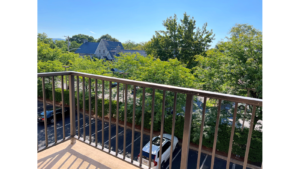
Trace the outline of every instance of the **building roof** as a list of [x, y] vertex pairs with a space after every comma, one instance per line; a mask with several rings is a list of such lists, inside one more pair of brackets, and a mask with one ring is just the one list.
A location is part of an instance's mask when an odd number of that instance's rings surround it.
[[99, 44], [100, 43], [94, 42], [85, 42], [87, 43], [83, 43], [79, 48], [81, 49], [78, 49], [74, 52], [77, 53], [91, 54], [95, 54], [95, 52]]
[[121, 42], [115, 42], [111, 41], [103, 40], [105, 45], [106, 46], [108, 51], [113, 50], [115, 50], [117, 46], [118, 46], [122, 47], [119, 49], [123, 50], [124, 50], [124, 49]]

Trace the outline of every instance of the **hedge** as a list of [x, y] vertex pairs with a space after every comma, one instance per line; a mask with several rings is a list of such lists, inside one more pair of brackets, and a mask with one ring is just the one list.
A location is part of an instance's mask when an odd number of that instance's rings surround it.
[[[60, 102], [62, 98], [61, 97], [61, 88], [56, 88], [55, 91], [55, 100], [56, 102]], [[106, 116], [109, 112], [109, 101], [110, 100], [106, 99], [104, 101], [104, 113]], [[102, 117], [102, 99], [98, 99], [98, 107], [97, 111], [99, 116]], [[46, 98], [51, 100], [53, 99], [52, 94], [52, 90], [46, 88], [45, 90]], [[65, 104], [69, 105], [69, 92], [68, 90], [64, 90], [64, 98]], [[115, 116], [116, 112], [117, 102], [113, 100], [112, 101], [112, 115]], [[83, 107], [83, 98], [82, 93], [79, 93], [79, 106], [81, 110]], [[85, 110], [88, 111], [89, 109], [89, 100], [88, 95], [86, 95], [85, 100]], [[91, 96], [91, 106], [93, 112], [95, 109], [95, 96]], [[75, 107], [77, 110], [77, 92], [75, 92]], [[43, 97], [42, 92], [42, 90], [38, 90], [38, 97]], [[119, 105], [122, 105], [122, 102], [119, 102]]]

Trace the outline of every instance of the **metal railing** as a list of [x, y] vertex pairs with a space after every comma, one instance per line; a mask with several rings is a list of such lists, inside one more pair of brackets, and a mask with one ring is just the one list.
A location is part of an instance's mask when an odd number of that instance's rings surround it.
[[[45, 81], [45, 77], [51, 77], [54, 83], [54, 76], [61, 76], [62, 99], [63, 139], [65, 142], [65, 123], [63, 89], [64, 87], [63, 76], [69, 76], [69, 95], [70, 117], [70, 134], [71, 144], [75, 143], [76, 138], [79, 139], [80, 135], [79, 106], [79, 99], [77, 99], [78, 136], [75, 136], [75, 89], [74, 85], [75, 81], [75, 75], [77, 78], [77, 91], [79, 91], [79, 76], [83, 77], [82, 87], [85, 89], [85, 78], [89, 78], [88, 84], [89, 88], [88, 94], [89, 96], [89, 144], [91, 144], [91, 79], [95, 79], [95, 96], [97, 96], [97, 86], [98, 80], [102, 80], [102, 100], [104, 100], [104, 82], [109, 80], [109, 138], [111, 138], [112, 92], [112, 82], [118, 82], [117, 87], [116, 126], [116, 133], [118, 133], [119, 119], [119, 84], [121, 83], [125, 85], [124, 124], [123, 160], [125, 159], [127, 115], [127, 91], [128, 85], [133, 85], [135, 89], [137, 85], [143, 88], [142, 100], [141, 135], [145, 134], [144, 133], [145, 93], [145, 88], [153, 88], [152, 97], [151, 121], [150, 136], [150, 152], [152, 152], [152, 144], [153, 132], [155, 97], [155, 89], [163, 90], [163, 95], [161, 123], [161, 129], [160, 134], [163, 135], [164, 123], [164, 115], [166, 91], [174, 92], [172, 131], [171, 147], [173, 146], [175, 125], [176, 103], [177, 93], [182, 93], [186, 95], [186, 104], [185, 108], [183, 138], [182, 143], [181, 162], [180, 169], [186, 169], [188, 164], [188, 159], [193, 107], [193, 96], [199, 96], [204, 97], [204, 102], [202, 110], [202, 119], [200, 133], [198, 154], [197, 165], [197, 169], [200, 168], [200, 158], [202, 149], [203, 133], [207, 97], [208, 98], [218, 99], [218, 108], [215, 129], [212, 155], [211, 162], [211, 169], [214, 169], [214, 162], [216, 154], [216, 148], [221, 107], [221, 101], [224, 100], [235, 102], [235, 106], [232, 125], [226, 168], [229, 169], [235, 125], [238, 106], [238, 103], [242, 103], [253, 106], [245, 154], [243, 165], [243, 169], [247, 167], [248, 158], [253, 128], [253, 123], [257, 106], [262, 106], [262, 100], [258, 99], [233, 95], [219, 93], [206, 91], [195, 89], [179, 87], [146, 82], [104, 76], [77, 72], [68, 71], [66, 72], [60, 72], [38, 73], [38, 77], [42, 77], [43, 103], [44, 112], [46, 112]], [[131, 156], [131, 163], [133, 163], [134, 138], [136, 95], [136, 90], [133, 91], [133, 97], [134, 101], [133, 108], [132, 139]], [[104, 148], [104, 132], [102, 132], [102, 144], [97, 146], [97, 132], [95, 132], [95, 142], [94, 146], [103, 150]], [[49, 148], [47, 136], [47, 119], [46, 115], [44, 119], [45, 137], [45, 141], [46, 149]], [[53, 110], [55, 116], [55, 86], [52, 82]], [[57, 144], [56, 122], [56, 118], [54, 115], [54, 129], [55, 141], [54, 145]], [[104, 101], [102, 101], [102, 131], [104, 128]], [[173, 149], [171, 148], [170, 153], [169, 168], [172, 168]], [[85, 111], [85, 90], [83, 90], [83, 113]], [[142, 154], [143, 138], [141, 136], [140, 145], [140, 154]], [[111, 155], [111, 139], [109, 139], [108, 151]], [[160, 151], [159, 158], [159, 169], [161, 164], [162, 151]], [[116, 134], [116, 152], [118, 149], [118, 134]], [[98, 97], [95, 97], [95, 112], [97, 112], [97, 101]], [[85, 130], [83, 130], [83, 141], [85, 141], [86, 135]], [[142, 158], [139, 158], [139, 166], [142, 167]], [[162, 149], [162, 137], [160, 137], [160, 149]], [[149, 155], [149, 169], [151, 165], [151, 155]], [[97, 131], [97, 120], [95, 120], [95, 131]], [[79, 98], [79, 92], [77, 92], [77, 98]], [[85, 124], [85, 118], [83, 119], [83, 124]], [[117, 151], [114, 156], [118, 156]], [[38, 150], [37, 152], [45, 150]], [[86, 113], [83, 114], [84, 118]]]

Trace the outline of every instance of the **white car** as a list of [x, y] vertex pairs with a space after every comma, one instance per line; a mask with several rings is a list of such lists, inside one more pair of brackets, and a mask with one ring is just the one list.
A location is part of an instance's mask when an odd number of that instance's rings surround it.
[[[166, 164], [166, 162], [169, 158], [170, 157], [171, 139], [172, 136], [169, 134], [163, 134], [162, 150], [161, 167], [164, 168]], [[158, 169], [159, 158], [160, 148], [160, 136], [157, 136], [153, 138], [152, 143], [152, 151], [151, 156], [152, 154], [151, 160], [152, 158], [151, 167], [153, 169]], [[149, 157], [150, 145], [150, 141], [143, 147], [142, 151], [142, 155], [139, 154], [138, 157], [138, 163], [140, 159], [141, 157], [142, 159], [142, 164], [145, 166], [149, 166]], [[173, 149], [173, 153], [178, 143], [178, 138], [174, 136]]]

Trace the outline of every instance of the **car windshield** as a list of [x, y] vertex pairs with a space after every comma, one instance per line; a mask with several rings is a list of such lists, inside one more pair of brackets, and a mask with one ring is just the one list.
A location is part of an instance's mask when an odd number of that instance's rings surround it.
[[[156, 137], [152, 142], [152, 144], [157, 145], [155, 146], [160, 146], [160, 137]], [[167, 139], [163, 138], [162, 142], [166, 142], [164, 141]]]

